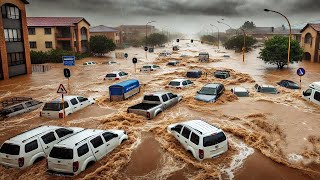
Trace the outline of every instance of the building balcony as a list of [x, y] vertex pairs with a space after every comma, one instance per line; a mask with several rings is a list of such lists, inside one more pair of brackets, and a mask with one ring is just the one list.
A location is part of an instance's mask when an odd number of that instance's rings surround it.
[[57, 33], [55, 34], [57, 39], [71, 39], [72, 37], [71, 33]]

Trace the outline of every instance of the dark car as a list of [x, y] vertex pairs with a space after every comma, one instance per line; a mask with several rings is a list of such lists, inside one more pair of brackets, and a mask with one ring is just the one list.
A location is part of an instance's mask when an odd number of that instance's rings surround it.
[[208, 84], [201, 88], [201, 90], [197, 92], [195, 99], [198, 100], [208, 102], [215, 102], [223, 93], [225, 89], [223, 84], [217, 83], [213, 83], [215, 84]]
[[223, 71], [219, 70], [214, 73], [214, 77], [221, 79], [226, 79], [230, 77], [230, 75], [229, 71]]
[[177, 66], [179, 63], [179, 61], [171, 61], [167, 63], [167, 66]]
[[179, 49], [179, 47], [177, 46], [173, 46], [173, 51], [178, 51]]
[[192, 78], [200, 78], [202, 75], [202, 71], [198, 70], [190, 70], [192, 71], [188, 71], [186, 75], [187, 77]]
[[296, 83], [292, 81], [288, 80], [283, 80], [277, 83], [277, 84], [283, 87], [290, 89], [300, 89], [299, 85]]

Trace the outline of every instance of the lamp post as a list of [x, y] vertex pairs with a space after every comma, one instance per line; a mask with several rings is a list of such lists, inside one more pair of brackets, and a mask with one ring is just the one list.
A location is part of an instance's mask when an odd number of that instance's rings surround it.
[[291, 25], [289, 20], [286, 16], [279, 12], [273, 10], [265, 9], [263, 10], [266, 12], [273, 12], [278, 14], [284, 17], [287, 21], [289, 26], [290, 32], [288, 43], [288, 60], [287, 65], [289, 69], [290, 58], [291, 44], [292, 30]]
[[220, 39], [219, 32], [219, 28], [216, 26], [212, 24], [209, 24], [214, 27], [218, 30], [218, 50], [220, 46]]
[[[147, 47], [147, 28], [148, 24], [150, 24], [154, 22], [157, 22], [155, 21], [151, 21], [147, 23], [146, 26], [146, 36], [145, 43], [145, 47]], [[147, 58], [147, 50], [146, 52], [146, 60]]]
[[[245, 54], [246, 40], [246, 34], [243, 28], [239, 28], [243, 31], [244, 37], [244, 42], [242, 50], [243, 56], [243, 63], [245, 60]], [[223, 24], [227, 26], [231, 29], [233, 29], [231, 26], [223, 22], [219, 21], [217, 22]], [[238, 30], [236, 30], [236, 31], [238, 35]]]

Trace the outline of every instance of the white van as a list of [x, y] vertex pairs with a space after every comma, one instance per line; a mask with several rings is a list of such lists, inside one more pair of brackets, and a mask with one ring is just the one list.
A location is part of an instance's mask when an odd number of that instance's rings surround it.
[[[67, 116], [90, 105], [95, 103], [95, 99], [90, 99], [80, 96], [64, 96], [64, 100], [65, 116]], [[50, 102], [46, 103], [43, 108], [41, 112], [40, 111], [40, 116], [46, 117], [49, 118], [63, 118], [64, 116], [63, 108], [62, 103], [62, 99], [60, 98]]]
[[87, 129], [83, 131], [62, 141], [54, 146], [49, 155], [48, 160], [48, 168], [50, 172], [70, 175], [74, 175], [78, 174], [97, 161], [101, 159], [122, 143], [124, 141], [128, 139], [127, 133], [122, 130], [101, 130]]
[[196, 159], [200, 161], [208, 158], [212, 158], [221, 154], [228, 150], [228, 145], [227, 138], [222, 130], [208, 123], [201, 120], [194, 120], [190, 121], [173, 124], [168, 126], [167, 131], [173, 135], [183, 146], [187, 151], [191, 152]]
[[54, 145], [60, 141], [69, 137], [74, 134], [84, 130], [83, 128], [75, 128], [77, 127], [69, 128], [65, 128], [57, 126], [41, 126], [25, 132], [14, 137], [9, 139], [3, 143], [0, 149], [0, 164], [4, 165], [4, 166], [20, 168], [25, 168], [45, 158], [49, 153]]
[[318, 105], [320, 105], [320, 82], [315, 82], [309, 85], [309, 89], [307, 89], [307, 90], [303, 92], [303, 95], [305, 99], [314, 103]]

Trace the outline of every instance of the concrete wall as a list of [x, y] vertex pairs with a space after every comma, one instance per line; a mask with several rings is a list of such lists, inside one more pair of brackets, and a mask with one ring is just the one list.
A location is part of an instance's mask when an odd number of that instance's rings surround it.
[[[313, 29], [313, 28], [309, 26], [302, 32], [301, 41], [301, 47], [303, 48], [304, 52], [306, 52], [310, 53], [311, 57], [311, 62], [319, 62], [319, 56], [318, 58], [319, 50], [319, 39], [318, 32]], [[309, 32], [312, 36], [312, 44], [307, 44], [303, 41], [305, 41], [305, 37]]]
[[[37, 44], [37, 48], [30, 48], [30, 50], [37, 51], [48, 51], [52, 49], [56, 49], [55, 30], [55, 28], [51, 27], [34, 27], [35, 28], [35, 35], [28, 35], [29, 39], [29, 42], [36, 42]], [[52, 48], [46, 48], [45, 43], [47, 41], [53, 42], [52, 43]], [[51, 34], [45, 34], [45, 28], [51, 28]], [[34, 28], [32, 27], [30, 27], [28, 28]]]
[[[1, 6], [8, 3], [13, 4], [19, 8], [21, 13], [21, 25], [22, 27], [21, 32], [22, 30], [23, 46], [24, 47], [26, 66], [25, 64], [27, 74], [31, 74], [32, 73], [32, 69], [30, 57], [30, 51], [29, 46], [27, 25], [26, 16], [25, 4], [20, 0], [1, 0], [0, 2], [0, 6]], [[4, 18], [0, 17], [0, 47], [1, 59], [3, 75], [4, 79], [9, 79], [9, 70], [7, 58], [6, 42], [5, 41], [4, 34], [3, 19]]]

